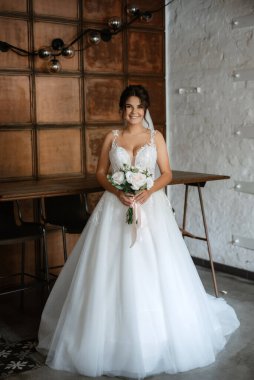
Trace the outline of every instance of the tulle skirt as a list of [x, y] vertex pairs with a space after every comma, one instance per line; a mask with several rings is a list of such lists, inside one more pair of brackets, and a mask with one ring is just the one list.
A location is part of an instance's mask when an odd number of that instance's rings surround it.
[[173, 215], [169, 201], [163, 191], [158, 191], [152, 195], [142, 207], [143, 223], [139, 238], [131, 248], [132, 238], [132, 226], [125, 222], [126, 209], [113, 194], [105, 192], [97, 206], [75, 247], [57, 280], [44, 309], [41, 320], [38, 350], [47, 355], [46, 363], [50, 367], [90, 376], [110, 375], [140, 378], [164, 372], [171, 374], [204, 366], [214, 362], [217, 353], [225, 346], [227, 337], [240, 325], [233, 309], [221, 298], [217, 299], [206, 294]]

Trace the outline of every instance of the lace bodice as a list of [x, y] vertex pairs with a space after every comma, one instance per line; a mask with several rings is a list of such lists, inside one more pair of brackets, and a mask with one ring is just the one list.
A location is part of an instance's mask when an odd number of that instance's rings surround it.
[[119, 134], [119, 130], [113, 130], [112, 132], [114, 136], [111, 149], [109, 153], [109, 156], [113, 173], [119, 170], [124, 164], [136, 166], [144, 169], [148, 169], [153, 175], [154, 178], [155, 174], [155, 170], [157, 157], [157, 152], [155, 143], [154, 138], [156, 131], [151, 131], [150, 142], [145, 144], [139, 148], [135, 156], [131, 157], [127, 150], [117, 144], [117, 138]]

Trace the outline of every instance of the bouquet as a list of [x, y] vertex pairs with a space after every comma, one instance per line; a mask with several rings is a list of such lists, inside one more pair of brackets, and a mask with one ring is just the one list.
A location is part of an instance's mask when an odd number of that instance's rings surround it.
[[[152, 187], [154, 182], [152, 176], [149, 170], [124, 164], [123, 167], [112, 175], [107, 175], [109, 182], [115, 187], [120, 190], [121, 190], [127, 194], [134, 195], [143, 190], [148, 190]], [[126, 221], [129, 225], [133, 223], [133, 208], [132, 206], [127, 209], [126, 215]]]

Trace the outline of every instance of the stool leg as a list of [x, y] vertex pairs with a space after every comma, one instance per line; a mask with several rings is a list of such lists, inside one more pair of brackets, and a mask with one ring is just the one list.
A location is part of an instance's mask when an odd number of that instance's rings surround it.
[[198, 191], [201, 209], [202, 213], [203, 221], [203, 223], [206, 237], [208, 253], [210, 261], [211, 268], [212, 274], [213, 283], [216, 297], [219, 297], [217, 283], [216, 276], [214, 268], [213, 260], [212, 255], [209, 238], [208, 231], [205, 214], [204, 209], [203, 201], [202, 196], [200, 185], [198, 185]]
[[64, 225], [62, 228], [63, 247], [64, 253], [64, 263], [66, 262], [68, 257], [67, 252], [66, 236], [66, 231]]
[[[20, 282], [21, 288], [24, 288], [25, 284], [24, 280], [25, 274], [24, 276], [25, 270], [25, 242], [22, 242], [21, 255], [21, 278]], [[20, 306], [23, 310], [24, 302], [24, 290], [21, 290]]]
[[49, 270], [48, 255], [47, 242], [46, 235], [46, 231], [47, 230], [43, 229], [43, 234], [42, 238], [43, 242], [43, 254], [44, 262], [45, 280], [47, 284], [47, 288], [49, 294], [50, 291], [49, 278]]

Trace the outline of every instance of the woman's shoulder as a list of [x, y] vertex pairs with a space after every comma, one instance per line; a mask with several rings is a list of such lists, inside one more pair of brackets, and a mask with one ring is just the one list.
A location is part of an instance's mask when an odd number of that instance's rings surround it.
[[109, 144], [113, 142], [119, 134], [119, 130], [112, 130], [108, 132], [107, 131], [107, 135], [106, 133], [104, 140], [104, 143]]
[[105, 136], [105, 139], [111, 139], [109, 138], [113, 139], [115, 136], [119, 136], [120, 131], [116, 129], [113, 130], [109, 131], [108, 131]]
[[165, 139], [163, 134], [158, 130], [154, 130], [154, 140], [157, 146], [162, 145], [160, 144], [165, 144]]
[[164, 139], [164, 137], [162, 133], [158, 130], [153, 130], [153, 136], [154, 136], [156, 140], [160, 140]]
[[159, 136], [163, 136], [163, 134], [157, 129], [155, 129], [152, 131], [154, 135]]
[[111, 131], [108, 133], [112, 135], [111, 136], [117, 137], [118, 135], [119, 137], [120, 131], [121, 130], [115, 129]]

